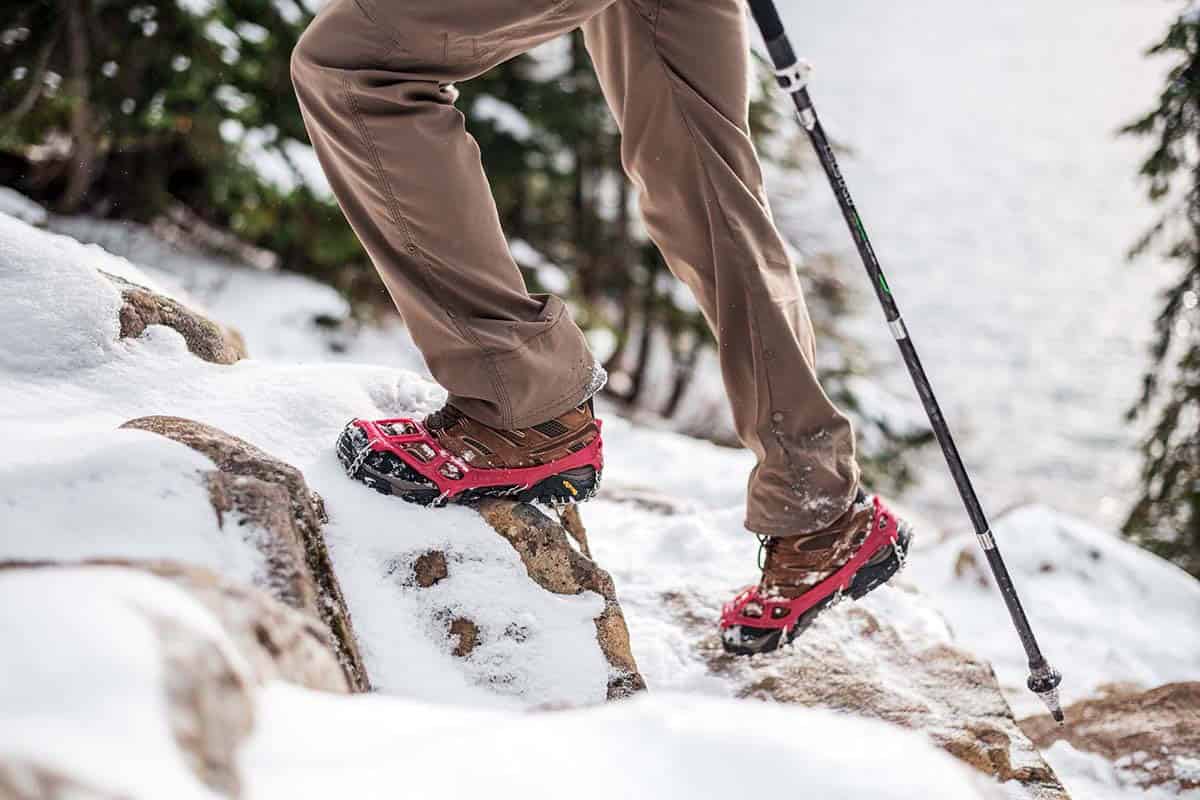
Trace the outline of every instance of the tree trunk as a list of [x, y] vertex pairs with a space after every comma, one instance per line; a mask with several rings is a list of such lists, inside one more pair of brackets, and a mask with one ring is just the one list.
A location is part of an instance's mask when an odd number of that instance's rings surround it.
[[649, 267], [647, 281], [644, 291], [642, 307], [642, 326], [637, 358], [631, 377], [630, 388], [627, 401], [631, 407], [635, 406], [641, 394], [651, 353], [655, 320], [654, 308], [656, 299], [656, 280], [658, 272], [656, 260], [651, 260]]
[[94, 129], [90, 99], [90, 43], [88, 37], [86, 0], [64, 0], [67, 29], [67, 40], [70, 75], [67, 86], [68, 95], [72, 98], [73, 105], [70, 123], [72, 145], [66, 190], [58, 205], [63, 214], [78, 211], [92, 184], [97, 150], [96, 133]]
[[677, 411], [682, 399], [691, 383], [694, 376], [699, 356], [704, 346], [705, 340], [702, 336], [693, 332], [690, 343], [682, 356], [677, 356], [673, 386], [671, 394], [662, 412], [662, 416], [667, 419], [673, 418]]

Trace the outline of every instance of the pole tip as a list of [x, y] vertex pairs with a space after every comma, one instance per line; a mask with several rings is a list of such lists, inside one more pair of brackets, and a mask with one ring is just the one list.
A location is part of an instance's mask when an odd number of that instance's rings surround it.
[[1031, 671], [1027, 681], [1028, 688], [1036, 694], [1047, 707], [1054, 720], [1061, 725], [1065, 723], [1065, 716], [1061, 707], [1058, 687], [1062, 679], [1061, 673], [1047, 664], [1043, 664]]

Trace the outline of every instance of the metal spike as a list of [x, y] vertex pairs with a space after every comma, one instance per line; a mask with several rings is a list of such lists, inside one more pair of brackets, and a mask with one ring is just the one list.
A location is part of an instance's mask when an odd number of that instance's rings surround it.
[[1033, 667], [1027, 680], [1027, 687], [1039, 697], [1047, 707], [1054, 720], [1060, 724], [1064, 724], [1065, 718], [1060, 702], [1059, 688], [1062, 678], [1061, 674], [1047, 663], [1043, 663], [1040, 667]]

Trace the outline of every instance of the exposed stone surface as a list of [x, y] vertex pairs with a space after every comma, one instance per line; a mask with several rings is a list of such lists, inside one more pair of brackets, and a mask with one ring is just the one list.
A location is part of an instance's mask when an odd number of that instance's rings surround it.
[[131, 566], [149, 571], [178, 585], [215, 615], [252, 669], [258, 683], [274, 680], [284, 681], [315, 690], [342, 693], [350, 691], [348, 679], [329, 643], [328, 631], [319, 621], [280, 602], [265, 591], [231, 582], [206, 570], [171, 562], [126, 562]]
[[183, 338], [190, 352], [202, 359], [219, 364], [232, 364], [247, 356], [246, 346], [240, 332], [215, 322], [196, 311], [170, 298], [111, 274], [101, 273], [121, 291], [123, 304], [119, 312], [121, 338], [134, 338], [140, 336], [149, 325], [164, 325], [177, 331]]
[[440, 551], [429, 551], [416, 559], [413, 568], [416, 584], [423, 588], [428, 588], [436, 584], [448, 576], [448, 569], [445, 554]]
[[249, 538], [266, 559], [266, 573], [255, 580], [277, 599], [295, 608], [319, 614], [316, 589], [308, 568], [300, 539], [296, 534], [287, 491], [282, 485], [222, 471], [212, 471], [205, 475], [210, 500], [223, 530], [235, 525], [240, 528], [243, 536]]
[[1020, 725], [1039, 747], [1047, 747], [1064, 738], [1076, 749], [1098, 754], [1114, 762], [1126, 780], [1143, 787], [1163, 786], [1177, 792], [1200, 788], [1200, 682], [1182, 682], [1168, 684], [1146, 691], [1130, 688], [1116, 688], [1105, 696], [1075, 703], [1065, 709], [1066, 724], [1060, 726], [1047, 714], [1021, 720]]
[[591, 558], [591, 554], [586, 530], [581, 517], [578, 503], [558, 507], [557, 514], [560, 524], [575, 542], [579, 549], [586, 557]]
[[465, 617], [457, 617], [450, 622], [449, 631], [451, 636], [457, 637], [457, 643], [452, 651], [453, 655], [460, 658], [469, 656], [478, 643], [479, 629], [475, 622]]
[[[1017, 725], [988, 664], [915, 626], [902, 629], [886, 623], [861, 604], [844, 604], [828, 611], [790, 646], [774, 654], [750, 658], [724, 654], [710, 618], [698, 616], [692, 609], [703, 605], [682, 595], [664, 597], [664, 607], [696, 630], [700, 650], [710, 669], [739, 687], [738, 696], [828, 708], [881, 719], [923, 732], [936, 744], [965, 763], [1001, 781], [1019, 781], [1034, 797], [1059, 800], [1068, 796], [1055, 774]], [[914, 602], [895, 591], [896, 603]]]
[[478, 510], [487, 522], [512, 545], [523, 561], [531, 579], [544, 589], [559, 594], [578, 594], [584, 591], [594, 591], [605, 599], [605, 609], [595, 620], [599, 645], [611, 668], [608, 686], [608, 699], [617, 699], [645, 689], [645, 682], [639, 672], [630, 647], [628, 632], [611, 577], [589, 558], [571, 546], [564, 528], [528, 504], [488, 498], [479, 504]]
[[353, 691], [368, 691], [370, 686], [342, 592], [320, 530], [327, 520], [322, 499], [308, 487], [300, 471], [243, 440], [203, 423], [177, 417], [151, 416], [132, 420], [121, 426], [153, 432], [189, 446], [210, 458], [219, 468], [206, 476], [213, 506], [223, 526], [228, 523], [230, 511], [238, 511], [238, 524], [251, 523], [245, 535], [256, 536], [256, 544], [266, 557], [269, 570], [261, 584], [278, 599], [323, 621], [332, 633], [332, 642]]

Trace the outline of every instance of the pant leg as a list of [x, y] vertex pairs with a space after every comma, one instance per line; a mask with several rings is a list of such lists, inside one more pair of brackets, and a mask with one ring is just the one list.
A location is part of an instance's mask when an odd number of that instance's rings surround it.
[[757, 533], [789, 536], [822, 529], [843, 513], [851, 503], [859, 479], [852, 427], [823, 391], [815, 373], [813, 331], [796, 274], [772, 220], [748, 126], [748, 43], [744, 3], [739, 0], [620, 0], [583, 25], [586, 41], [606, 96], [622, 131], [622, 163], [639, 190], [644, 222], [673, 272], [691, 288], [716, 335], [722, 372], [740, 439], [759, 457], [748, 486], [746, 528]]
[[527, 427], [555, 417], [580, 403], [600, 387], [604, 377], [562, 301], [550, 295], [530, 295], [508, 249], [475, 141], [467, 134], [451, 82], [469, 79], [549, 38], [575, 28], [611, 0], [331, 0], [305, 32], [292, 56], [292, 76], [310, 138], [343, 212], [372, 259], [435, 378], [449, 391], [452, 403], [472, 417], [500, 428]]

